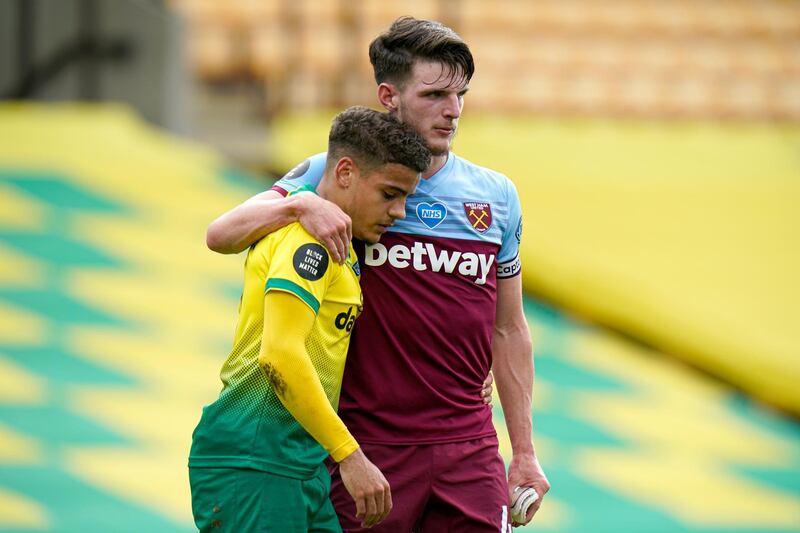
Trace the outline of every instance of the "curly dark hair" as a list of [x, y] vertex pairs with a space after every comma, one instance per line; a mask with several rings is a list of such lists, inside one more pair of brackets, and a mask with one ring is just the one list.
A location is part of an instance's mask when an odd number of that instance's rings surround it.
[[327, 163], [331, 164], [344, 156], [351, 156], [365, 172], [389, 163], [401, 164], [417, 172], [423, 172], [430, 165], [431, 153], [421, 135], [411, 127], [398, 121], [394, 116], [361, 106], [353, 106], [334, 117], [329, 136]]
[[390, 28], [372, 41], [369, 47], [369, 55], [374, 71], [376, 83], [387, 82], [402, 85], [411, 74], [415, 60], [437, 61], [448, 67], [442, 76], [449, 76], [452, 84], [463, 79], [468, 82], [474, 74], [474, 60], [468, 45], [451, 29], [436, 21], [422, 20], [407, 16], [403, 16], [394, 21]]

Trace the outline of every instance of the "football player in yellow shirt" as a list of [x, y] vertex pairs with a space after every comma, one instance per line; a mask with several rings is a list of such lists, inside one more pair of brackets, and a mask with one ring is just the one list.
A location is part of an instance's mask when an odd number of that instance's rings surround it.
[[[194, 520], [200, 531], [342, 532], [329, 497], [330, 477], [322, 461], [329, 455], [338, 462], [343, 480], [354, 499], [357, 513], [367, 528], [380, 522], [392, 508], [390, 488], [383, 474], [368, 460], [336, 413], [344, 365], [353, 325], [362, 308], [359, 262], [351, 245], [344, 265], [331, 260], [328, 251], [297, 222], [268, 235], [250, 248], [245, 264], [245, 280], [233, 348], [221, 370], [223, 388], [218, 399], [203, 409], [202, 417], [193, 435], [189, 464]], [[356, 106], [338, 115], [332, 124], [324, 176], [316, 190], [297, 191], [304, 194], [317, 194], [339, 206], [351, 218], [354, 238], [375, 244], [394, 220], [405, 217], [405, 198], [412, 193], [432, 157], [421, 135], [387, 114]]]

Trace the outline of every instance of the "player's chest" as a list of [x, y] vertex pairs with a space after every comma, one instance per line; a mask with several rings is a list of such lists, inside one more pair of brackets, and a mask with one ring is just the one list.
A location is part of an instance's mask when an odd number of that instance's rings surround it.
[[335, 282], [331, 284], [325, 296], [324, 306], [327, 317], [319, 317], [326, 321], [332, 329], [345, 336], [350, 334], [357, 318], [363, 310], [363, 296], [357, 272], [360, 270], [358, 262], [341, 266], [342, 271]]
[[407, 200], [405, 219], [397, 221], [390, 231], [423, 235], [435, 238], [449, 238], [499, 244], [502, 240], [504, 230], [507, 224], [508, 213], [506, 204], [493, 199], [488, 194], [472, 191], [457, 196], [416, 194]]

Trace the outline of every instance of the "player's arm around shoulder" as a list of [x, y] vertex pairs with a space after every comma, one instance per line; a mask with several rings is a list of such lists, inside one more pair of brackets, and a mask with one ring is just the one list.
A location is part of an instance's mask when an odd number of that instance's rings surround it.
[[299, 198], [289, 199], [282, 196], [279, 192], [272, 190], [266, 190], [253, 196], [242, 203], [219, 216], [208, 226], [206, 234], [206, 245], [213, 251], [224, 254], [239, 253], [270, 233], [292, 221], [297, 220], [298, 213], [302, 207]]
[[[301, 171], [316, 174], [321, 173], [320, 165], [324, 164], [323, 154], [318, 154], [297, 166], [279, 181], [273, 189], [259, 193], [215, 219], [208, 227], [206, 237], [206, 244], [213, 251], [224, 254], [238, 253], [265, 236], [292, 222], [299, 221], [304, 227], [330, 250], [334, 260], [339, 263], [345, 262], [347, 255], [347, 247], [352, 237], [349, 217], [337, 206], [311, 192], [301, 192], [289, 195], [287, 189], [296, 190], [305, 188], [300, 186], [290, 187], [286, 185], [282, 187], [277, 184], [302, 185], [302, 175], [293, 175]], [[317, 184], [312, 181], [308, 183], [313, 188]], [[312, 179], [309, 173], [308, 179]]]

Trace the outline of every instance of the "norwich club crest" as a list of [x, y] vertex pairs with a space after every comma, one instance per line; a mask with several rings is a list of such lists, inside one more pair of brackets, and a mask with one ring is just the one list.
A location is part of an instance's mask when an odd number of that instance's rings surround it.
[[482, 233], [486, 232], [490, 227], [492, 223], [492, 218], [491, 207], [489, 203], [481, 202], [464, 202], [464, 208], [468, 221], [477, 232]]

